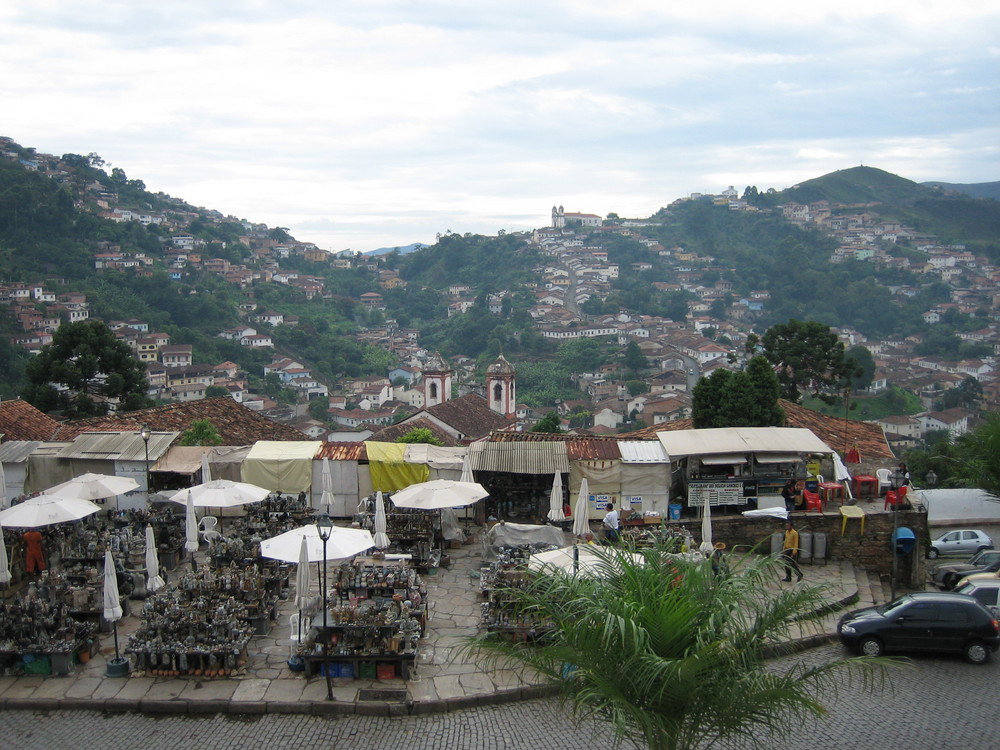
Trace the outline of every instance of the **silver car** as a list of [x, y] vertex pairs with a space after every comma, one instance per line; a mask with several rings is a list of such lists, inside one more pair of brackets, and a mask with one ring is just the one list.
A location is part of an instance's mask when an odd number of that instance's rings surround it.
[[972, 529], [960, 529], [946, 532], [932, 541], [927, 556], [932, 559], [942, 555], [963, 554], [968, 554], [987, 549], [992, 549], [994, 545], [990, 537], [984, 531]]
[[932, 580], [939, 586], [945, 589], [950, 589], [952, 585], [970, 571], [980, 570], [991, 564], [1000, 560], [1000, 550], [984, 550], [977, 553], [963, 563], [947, 563], [938, 565], [931, 574]]

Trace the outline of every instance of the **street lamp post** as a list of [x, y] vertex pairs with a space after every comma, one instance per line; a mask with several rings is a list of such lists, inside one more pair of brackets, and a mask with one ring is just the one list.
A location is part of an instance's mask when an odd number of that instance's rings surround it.
[[318, 518], [316, 524], [319, 536], [323, 544], [323, 568], [321, 577], [323, 617], [323, 668], [327, 685], [327, 700], [334, 700], [332, 689], [332, 683], [329, 668], [328, 657], [330, 638], [327, 619], [328, 615], [327, 555], [327, 543], [331, 536], [333, 524], [329, 514], [323, 513]]
[[145, 478], [147, 494], [147, 502], [151, 493], [150, 480], [149, 457], [149, 442], [151, 435], [151, 431], [148, 425], [144, 423], [141, 428], [139, 433], [144, 442], [145, 452]]

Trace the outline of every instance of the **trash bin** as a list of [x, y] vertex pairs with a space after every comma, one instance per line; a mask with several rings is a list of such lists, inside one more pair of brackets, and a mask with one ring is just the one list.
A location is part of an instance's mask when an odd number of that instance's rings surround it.
[[915, 546], [916, 540], [914, 532], [909, 527], [900, 527], [893, 532], [894, 549], [897, 556], [904, 556], [910, 554], [913, 550]]
[[681, 516], [682, 505], [678, 504], [671, 504], [668, 506], [669, 520], [674, 521], [680, 520]]
[[813, 564], [820, 564], [825, 565], [826, 563], [828, 536], [826, 532], [816, 532], [813, 536]]
[[798, 561], [801, 563], [807, 563], [812, 564], [813, 534], [808, 531], [799, 532], [799, 554]]
[[784, 536], [783, 532], [774, 532], [771, 536], [771, 555], [776, 556], [780, 555], [783, 545]]

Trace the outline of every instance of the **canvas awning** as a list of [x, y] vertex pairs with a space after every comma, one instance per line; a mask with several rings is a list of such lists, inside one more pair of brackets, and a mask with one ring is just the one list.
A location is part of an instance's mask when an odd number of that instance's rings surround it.
[[735, 454], [725, 454], [705, 455], [699, 456], [700, 463], [704, 465], [727, 465], [747, 462], [746, 456], [742, 454]]
[[313, 458], [323, 444], [319, 441], [258, 441], [251, 449], [243, 464], [241, 481], [284, 493], [296, 493], [309, 490], [312, 482]]
[[799, 462], [803, 459], [800, 454], [773, 453], [756, 453], [754, 458], [757, 463], [766, 464], [790, 463]]
[[763, 453], [786, 454], [830, 454], [834, 451], [808, 429], [800, 428], [765, 427], [738, 427], [667, 431], [658, 432], [657, 436], [671, 460], [685, 457], [718, 454], [759, 454]]
[[202, 456], [212, 451], [211, 446], [174, 446], [168, 449], [167, 453], [156, 462], [150, 470], [151, 472], [172, 473], [191, 475], [200, 472], [202, 464]]

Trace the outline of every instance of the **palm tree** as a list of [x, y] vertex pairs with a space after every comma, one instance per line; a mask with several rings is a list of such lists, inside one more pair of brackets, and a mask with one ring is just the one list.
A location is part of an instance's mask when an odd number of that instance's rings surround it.
[[769, 730], [780, 733], [809, 715], [821, 716], [825, 711], [818, 695], [840, 668], [859, 672], [866, 690], [884, 683], [888, 661], [852, 658], [813, 667], [797, 663], [783, 671], [764, 661], [787, 641], [795, 625], [818, 615], [824, 598], [819, 587], [798, 586], [775, 589], [776, 561], [751, 555], [721, 575], [713, 574], [709, 561], [690, 562], [668, 555], [666, 548], [642, 549], [641, 562], [603, 547], [596, 575], [540, 574], [526, 587], [505, 591], [521, 614], [552, 627], [534, 642], [519, 642], [489, 633], [472, 638], [468, 646], [492, 665], [520, 663], [560, 686], [576, 717], [608, 721], [618, 740], [654, 750], [687, 750], [726, 740], [752, 745]]

